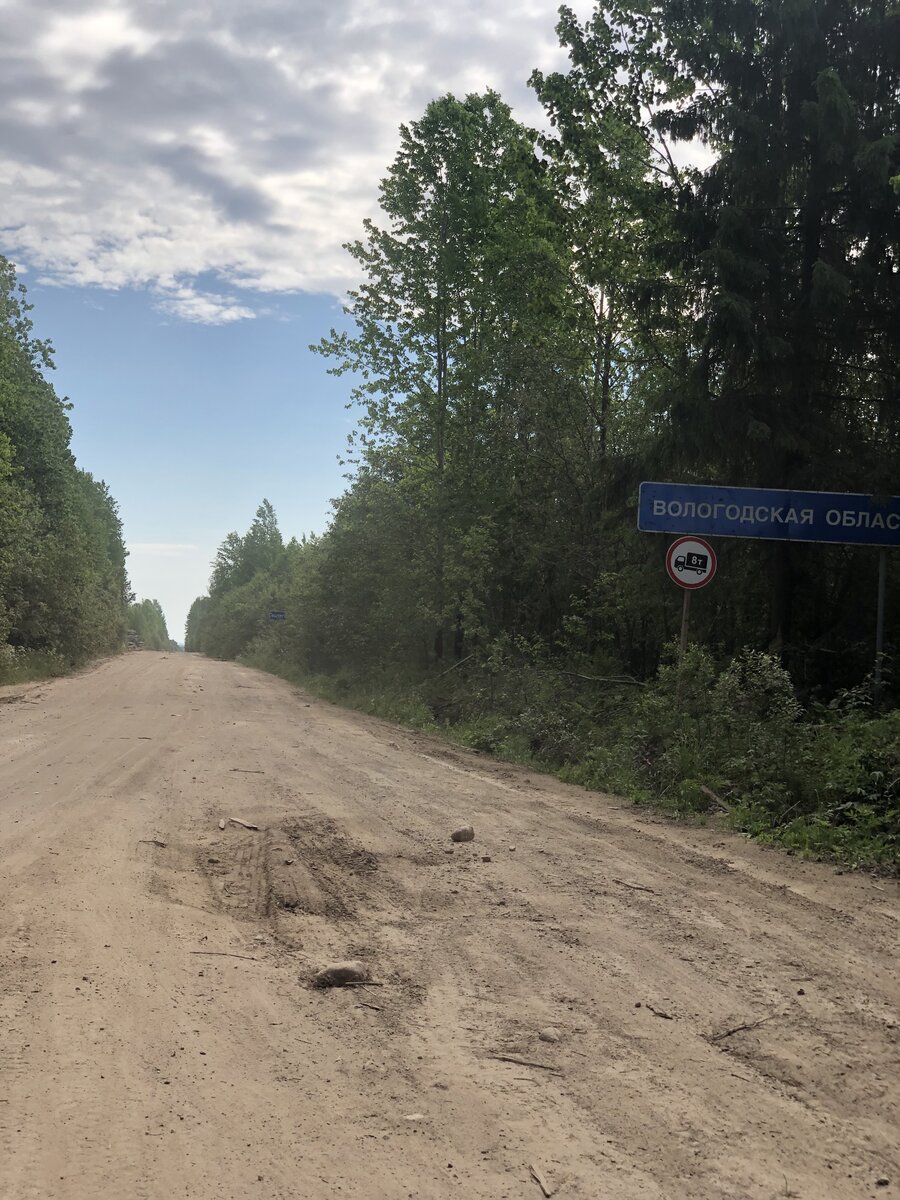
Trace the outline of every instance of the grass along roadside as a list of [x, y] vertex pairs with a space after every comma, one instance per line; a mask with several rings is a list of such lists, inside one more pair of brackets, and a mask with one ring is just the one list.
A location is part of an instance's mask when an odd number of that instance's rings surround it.
[[75, 663], [65, 656], [53, 650], [32, 650], [5, 645], [0, 645], [0, 687], [8, 685], [40, 681], [69, 674], [76, 670], [80, 664]]
[[368, 676], [305, 674], [280, 659], [270, 643], [240, 660], [280, 676], [327, 700], [420, 730], [591, 789], [614, 793], [678, 819], [702, 823], [715, 818], [737, 831], [797, 854], [891, 872], [900, 870], [900, 709], [877, 713], [867, 687], [843, 694], [827, 705], [800, 706], [786, 672], [773, 656], [750, 650], [722, 665], [700, 647], [692, 647], [680, 664], [669, 660], [647, 684], [593, 675], [587, 670], [563, 670], [533, 655], [501, 655], [412, 681], [386, 671]]

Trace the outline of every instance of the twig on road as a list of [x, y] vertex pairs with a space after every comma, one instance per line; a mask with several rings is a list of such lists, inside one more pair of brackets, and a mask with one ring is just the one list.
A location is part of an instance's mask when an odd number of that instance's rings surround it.
[[735, 1027], [729, 1029], [717, 1035], [708, 1037], [707, 1040], [712, 1043], [720, 1041], [738, 1032], [752, 1030], [757, 1028], [778, 1016], [784, 1015], [780, 1013], [774, 1013], [754, 1022], [741, 1024]]
[[667, 1020], [675, 1020], [669, 1013], [664, 1010], [658, 1009], [648, 1003], [645, 1006], [649, 1011], [661, 1018]]
[[258, 961], [255, 957], [229, 952], [221, 952], [209, 950], [193, 950], [189, 952], [194, 955], [219, 956], [223, 956], [232, 957], [249, 961]]
[[532, 1179], [538, 1184], [546, 1200], [550, 1200], [553, 1194], [552, 1190], [541, 1173], [534, 1164], [529, 1164], [529, 1168]]
[[255, 831], [259, 831], [259, 826], [255, 824], [248, 822], [238, 818], [230, 817], [229, 816], [228, 821], [249, 830]]
[[498, 1061], [511, 1063], [519, 1065], [542, 1069], [555, 1074], [562, 1074], [559, 1069], [551, 1065], [510, 1055], [494, 1054], [489, 1054], [487, 1057]]
[[630, 889], [646, 892], [656, 895], [657, 894], [654, 889], [641, 885], [634, 884], [614, 877], [612, 881]]

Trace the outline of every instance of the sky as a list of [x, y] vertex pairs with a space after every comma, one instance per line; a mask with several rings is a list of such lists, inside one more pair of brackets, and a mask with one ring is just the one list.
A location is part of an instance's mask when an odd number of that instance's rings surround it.
[[[360, 235], [364, 217], [378, 218], [377, 187], [397, 151], [399, 125], [419, 119], [431, 98], [495, 89], [529, 125], [545, 123], [526, 82], [533, 68], [565, 67], [555, 34], [556, 3], [539, 0], [454, 0], [453, 5], [381, 0], [0, 0], [0, 251], [14, 262], [34, 304], [35, 331], [56, 346], [54, 386], [72, 401], [73, 449], [80, 466], [108, 483], [123, 520], [133, 590], [162, 602], [171, 635], [181, 641], [188, 607], [206, 588], [214, 550], [230, 530], [246, 531], [263, 497], [274, 503], [284, 537], [325, 530], [332, 500], [347, 486], [339, 459], [355, 420], [348, 403], [352, 381], [327, 376], [327, 363], [307, 349], [332, 327], [346, 324], [340, 301], [357, 277], [343, 243]], [[593, 10], [588, 0], [569, 5], [583, 18]]]

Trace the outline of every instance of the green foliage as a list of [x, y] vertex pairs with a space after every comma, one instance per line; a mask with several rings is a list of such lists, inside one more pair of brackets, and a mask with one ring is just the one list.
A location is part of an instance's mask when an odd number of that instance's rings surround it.
[[127, 616], [129, 644], [136, 648], [152, 650], [177, 650], [177, 645], [169, 636], [163, 611], [159, 601], [149, 599], [129, 605]]
[[682, 662], [663, 665], [656, 679], [600, 733], [603, 741], [563, 773], [570, 781], [619, 791], [682, 816], [723, 813], [734, 826], [791, 849], [858, 863], [898, 864], [900, 857], [900, 709], [879, 715], [871, 707], [871, 695], [863, 688], [840, 698], [827, 708], [807, 715], [799, 705], [788, 675], [774, 657], [749, 650], [720, 669], [705, 650], [692, 646]]
[[828, 853], [853, 862], [870, 861], [888, 864], [900, 861], [900, 709], [881, 714], [874, 711], [863, 688], [840, 698], [823, 715], [822, 723], [811, 729], [811, 745], [805, 761], [809, 772], [808, 785], [815, 793], [815, 808], [779, 826], [776, 839], [787, 846], [811, 852]]
[[803, 740], [799, 737], [801, 712], [788, 675], [774, 657], [747, 650], [720, 672], [708, 652], [694, 645], [681, 661], [663, 665], [654, 684], [645, 690], [635, 708], [630, 731], [633, 775], [636, 789], [655, 802], [661, 802], [678, 812], [706, 812], [716, 805], [716, 795], [745, 798], [776, 812], [794, 801], [791, 786]]
[[284, 547], [274, 511], [270, 503], [265, 499], [257, 510], [256, 515], [246, 535], [229, 534], [220, 546], [213, 564], [209, 596], [197, 598], [191, 607], [187, 621], [185, 647], [187, 651], [198, 651], [222, 659], [236, 659], [257, 639], [264, 639], [269, 629], [269, 612], [275, 610], [285, 610], [284, 585], [289, 560], [297, 543]]
[[50, 678], [66, 674], [73, 668], [71, 662], [53, 650], [28, 650], [22, 647], [15, 647], [6, 643], [0, 645], [0, 685], [7, 685]]
[[120, 521], [116, 506], [105, 485], [77, 467], [69, 449], [71, 433], [67, 403], [59, 399], [42, 372], [52, 366], [50, 345], [34, 338], [25, 293], [8, 261], [0, 257], [0, 644], [25, 652], [0, 664], [0, 680], [19, 678], [30, 668], [37, 674], [119, 649], [124, 639], [128, 588]]

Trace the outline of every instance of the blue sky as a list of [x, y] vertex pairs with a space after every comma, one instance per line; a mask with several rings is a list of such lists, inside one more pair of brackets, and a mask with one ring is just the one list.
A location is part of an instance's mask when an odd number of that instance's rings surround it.
[[272, 501], [286, 536], [324, 530], [331, 500], [343, 490], [345, 469], [337, 461], [355, 418], [346, 410], [351, 382], [326, 375], [326, 362], [306, 347], [344, 319], [339, 302], [327, 295], [278, 296], [277, 313], [220, 325], [198, 324], [160, 313], [146, 290], [35, 286], [29, 290], [37, 334], [50, 337], [56, 348], [53, 384], [72, 401], [73, 449], [79, 464], [107, 482], [120, 507], [130, 551], [129, 572], [133, 588], [141, 597], [153, 596], [162, 602], [172, 635], [181, 639], [186, 611], [192, 600], [206, 590], [210, 560], [228, 530], [246, 531], [263, 496]]
[[[332, 378], [306, 347], [342, 320], [340, 298], [354, 281], [354, 264], [341, 245], [361, 234], [365, 216], [378, 217], [377, 188], [397, 150], [399, 124], [418, 119], [435, 96], [497, 90], [523, 121], [539, 126], [543, 116], [526, 83], [533, 68], [565, 67], [555, 34], [555, 0], [455, 0], [453, 5], [424, 5], [418, 0], [100, 0], [0, 0], [0, 251], [13, 260], [29, 290], [37, 331], [56, 345], [55, 386], [73, 401], [74, 450], [81, 466], [106, 480], [121, 509], [134, 591], [162, 601], [171, 634], [181, 639], [188, 604], [206, 589], [211, 558], [226, 532], [246, 530], [262, 497], [272, 500], [285, 536], [324, 530], [331, 501], [344, 487], [339, 457], [354, 419], [345, 409], [351, 381]], [[580, 17], [592, 12], [590, 0], [575, 0]]]

